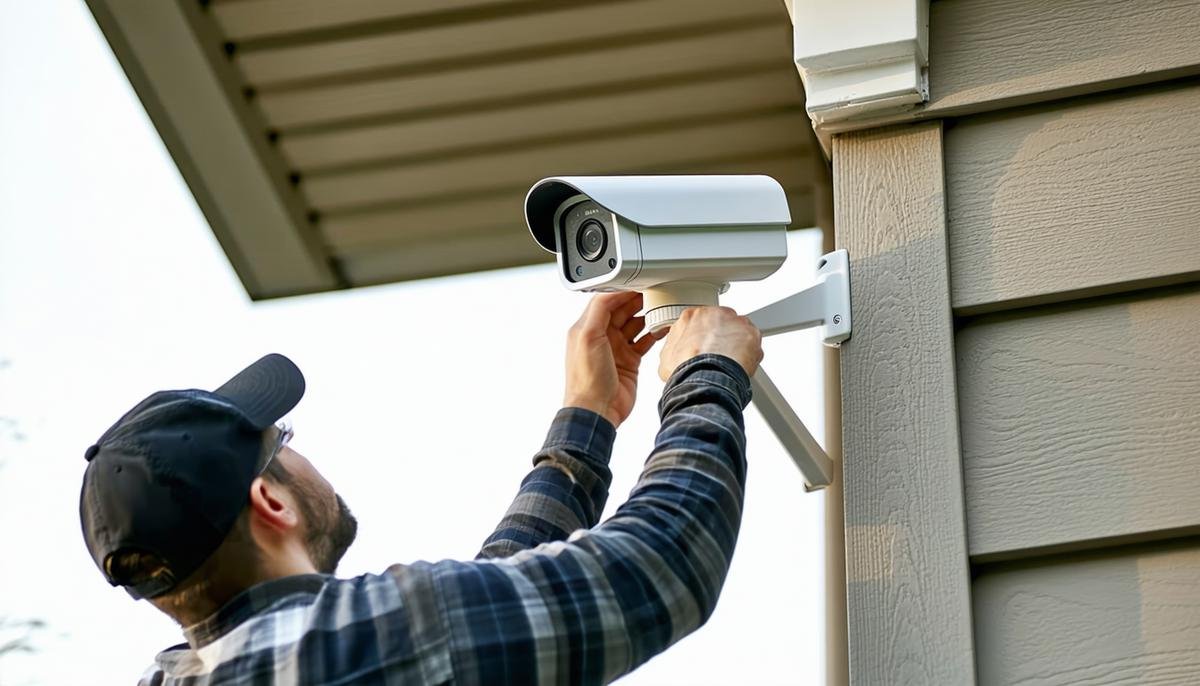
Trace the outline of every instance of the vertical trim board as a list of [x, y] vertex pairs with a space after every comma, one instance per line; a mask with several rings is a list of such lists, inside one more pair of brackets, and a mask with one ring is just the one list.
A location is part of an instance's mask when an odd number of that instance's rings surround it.
[[833, 144], [835, 211], [838, 247], [849, 250], [855, 332], [841, 350], [844, 494], [850, 678], [856, 684], [968, 684], [974, 681], [974, 663], [947, 259], [941, 121], [835, 136]]

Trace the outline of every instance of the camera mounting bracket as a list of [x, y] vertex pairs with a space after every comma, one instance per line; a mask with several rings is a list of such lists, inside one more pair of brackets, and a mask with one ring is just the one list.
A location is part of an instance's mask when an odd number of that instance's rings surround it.
[[[822, 256], [818, 264], [816, 284], [748, 314], [749, 319], [767, 336], [820, 326], [823, 344], [836, 348], [851, 335], [851, 311], [848, 252], [841, 249]], [[817, 490], [830, 485], [834, 467], [828, 455], [803, 424], [788, 402], [761, 366], [752, 379], [753, 402], [802, 473], [807, 491]]]

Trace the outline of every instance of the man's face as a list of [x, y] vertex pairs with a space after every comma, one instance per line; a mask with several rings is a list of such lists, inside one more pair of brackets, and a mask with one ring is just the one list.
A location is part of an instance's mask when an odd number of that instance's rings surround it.
[[275, 457], [293, 478], [294, 482], [290, 484], [305, 524], [305, 546], [314, 565], [320, 573], [333, 574], [339, 562], [356, 537], [357, 522], [344, 501], [304, 456], [285, 445]]

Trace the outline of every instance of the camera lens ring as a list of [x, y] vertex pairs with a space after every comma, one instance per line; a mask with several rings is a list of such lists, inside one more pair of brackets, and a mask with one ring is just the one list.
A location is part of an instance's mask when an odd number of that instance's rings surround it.
[[576, 247], [581, 257], [588, 262], [596, 262], [606, 252], [608, 245], [608, 232], [605, 226], [595, 219], [587, 219], [580, 225], [576, 235]]

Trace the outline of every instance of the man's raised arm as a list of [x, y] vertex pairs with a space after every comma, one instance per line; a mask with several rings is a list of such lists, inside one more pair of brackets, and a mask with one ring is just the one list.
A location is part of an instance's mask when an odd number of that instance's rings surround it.
[[509, 510], [483, 546], [476, 559], [505, 557], [527, 548], [562, 539], [575, 530], [595, 527], [607, 501], [611, 475], [608, 465], [617, 427], [630, 415], [636, 394], [637, 372], [641, 359], [657, 339], [649, 335], [635, 341], [644, 326], [643, 318], [634, 316], [642, 305], [642, 296], [634, 291], [594, 297], [568, 335], [564, 405], [554, 419], [542, 449], [534, 457], [534, 469], [526, 476]]
[[524, 549], [564, 538], [574, 530], [595, 526], [606, 503], [612, 476], [608, 466], [615, 430], [611, 423], [596, 413], [579, 408], [566, 407], [559, 411], [554, 419], [543, 447], [534, 458], [534, 467], [522, 482], [516, 497], [498, 526], [485, 542], [476, 559], [506, 557]]
[[633, 669], [700, 626], [711, 615], [728, 569], [740, 524], [746, 469], [742, 411], [750, 399], [749, 378], [761, 358], [760, 334], [747, 320], [724, 308], [690, 309], [675, 327], [661, 358], [660, 375], [671, 374], [659, 406], [663, 424], [631, 498], [605, 523], [505, 558], [471, 563], [441, 562], [432, 569], [441, 597], [454, 600], [445, 610], [455, 679], [459, 683], [605, 683]]

